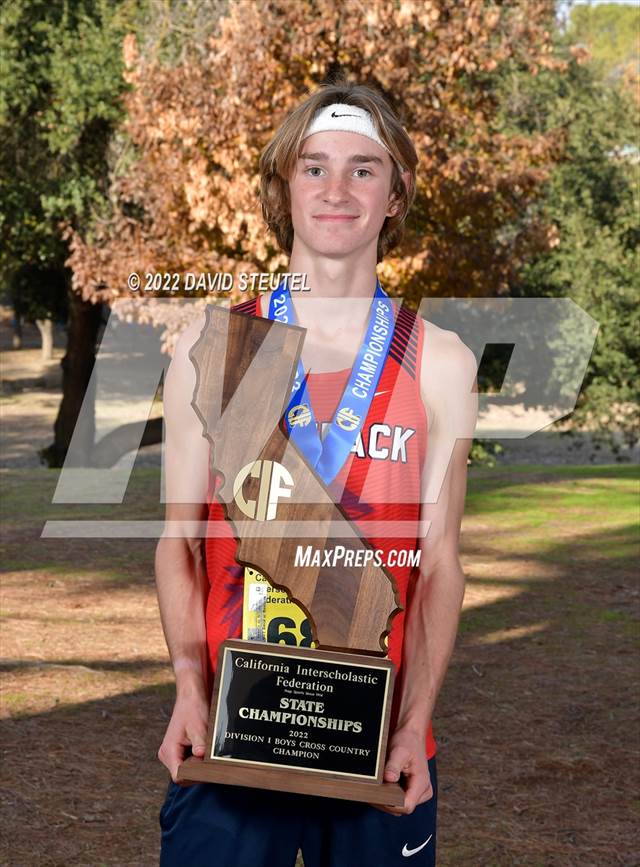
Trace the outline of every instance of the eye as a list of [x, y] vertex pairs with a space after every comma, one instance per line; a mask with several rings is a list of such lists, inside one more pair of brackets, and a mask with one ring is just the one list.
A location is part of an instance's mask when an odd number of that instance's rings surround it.
[[308, 174], [313, 177], [319, 177], [323, 170], [317, 166], [313, 166], [305, 169], [305, 174]]
[[362, 177], [367, 177], [372, 175], [371, 171], [367, 169], [363, 168], [360, 168], [355, 170], [356, 174], [360, 173], [364, 173], [365, 174], [360, 174], [357, 176]]

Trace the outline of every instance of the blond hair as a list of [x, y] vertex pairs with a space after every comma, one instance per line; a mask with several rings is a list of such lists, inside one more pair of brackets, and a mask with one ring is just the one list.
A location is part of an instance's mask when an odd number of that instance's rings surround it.
[[[288, 115], [260, 156], [260, 197], [263, 216], [268, 226], [274, 233], [281, 249], [290, 256], [294, 237], [290, 208], [289, 181], [298, 158], [304, 134], [318, 110], [335, 102], [356, 106], [369, 112], [380, 137], [388, 149], [392, 158], [392, 177], [391, 190], [397, 209], [394, 215], [386, 218], [378, 238], [377, 257], [378, 262], [400, 241], [406, 216], [415, 196], [416, 167], [418, 160], [414, 146], [395, 112], [381, 93], [367, 85], [351, 84], [344, 81], [321, 86]], [[407, 187], [402, 179], [401, 166], [411, 175]]]

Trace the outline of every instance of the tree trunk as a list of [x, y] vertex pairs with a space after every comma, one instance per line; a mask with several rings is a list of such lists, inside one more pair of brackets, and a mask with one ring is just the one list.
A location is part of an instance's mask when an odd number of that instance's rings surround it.
[[[89, 384], [95, 360], [97, 340], [101, 323], [102, 305], [84, 301], [79, 294], [69, 289], [69, 315], [67, 349], [61, 363], [63, 371], [63, 396], [54, 426], [54, 442], [40, 454], [49, 466], [60, 467], [64, 462]], [[90, 412], [83, 416], [82, 429], [77, 430], [80, 436], [79, 449], [74, 452], [73, 466], [90, 466], [95, 436], [95, 414], [93, 405]], [[95, 402], [95, 395], [91, 395], [91, 402]]]
[[22, 321], [21, 316], [18, 312], [14, 310], [12, 343], [12, 348], [16, 350], [22, 348], [22, 340], [23, 336], [22, 331]]
[[53, 356], [53, 321], [48, 317], [47, 319], [36, 319], [36, 324], [39, 330], [42, 342], [41, 349], [41, 357], [43, 362], [51, 360]]

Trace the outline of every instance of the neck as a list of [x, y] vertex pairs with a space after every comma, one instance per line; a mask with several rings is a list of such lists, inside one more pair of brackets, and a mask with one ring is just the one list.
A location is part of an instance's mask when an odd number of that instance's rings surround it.
[[360, 251], [351, 257], [339, 258], [329, 258], [310, 251], [301, 243], [297, 243], [295, 239], [288, 269], [289, 273], [304, 273], [308, 276], [305, 281], [310, 290], [296, 294], [296, 304], [300, 299], [313, 298], [337, 299], [342, 298], [372, 298], [376, 284], [376, 247]]

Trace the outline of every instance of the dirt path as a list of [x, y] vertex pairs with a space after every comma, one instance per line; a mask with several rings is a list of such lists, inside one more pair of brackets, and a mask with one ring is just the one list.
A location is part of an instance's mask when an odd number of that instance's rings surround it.
[[[564, 473], [493, 477], [481, 473], [472, 482], [470, 513], [464, 524], [463, 564], [468, 578], [461, 632], [446, 687], [438, 707], [436, 739], [440, 731], [440, 773], [443, 784], [441, 823], [444, 837], [443, 865], [572, 867], [572, 865], [632, 865], [640, 863], [632, 843], [634, 824], [637, 822], [640, 747], [634, 654], [637, 654], [640, 595], [634, 577], [637, 566], [637, 484], [630, 479], [622, 486], [612, 471], [609, 478], [604, 467], [574, 478]], [[630, 511], [614, 510], [616, 499], [628, 497]], [[480, 497], [483, 474], [488, 494]]]
[[[630, 468], [473, 472], [463, 538], [463, 559], [468, 582], [459, 638], [434, 721], [440, 788], [438, 847], [440, 867], [575, 867], [638, 864], [632, 844], [638, 801], [638, 730], [633, 708], [639, 596], [634, 579], [636, 482]], [[158, 862], [157, 815], [168, 779], [154, 756], [171, 712], [173, 689], [156, 606], [152, 577], [153, 541], [41, 540], [38, 535], [46, 517], [80, 516], [79, 509], [49, 505], [57, 474], [43, 470], [4, 471], [2, 667], [3, 794], [0, 809], [4, 833], [0, 863], [14, 867], [150, 867]], [[157, 517], [157, 471], [138, 471], [118, 516]]]

